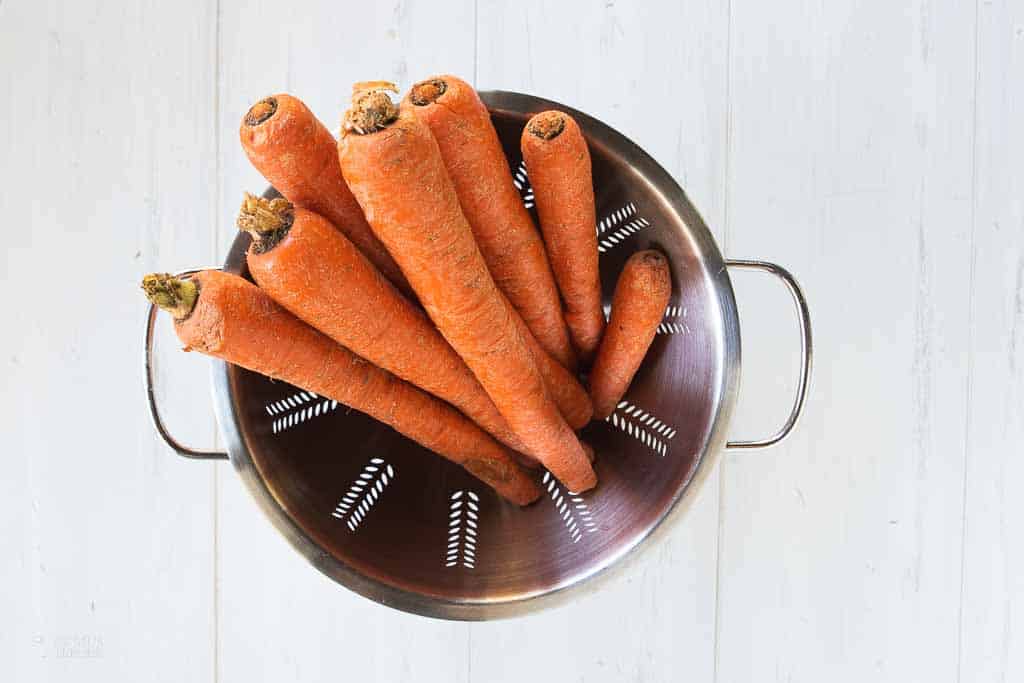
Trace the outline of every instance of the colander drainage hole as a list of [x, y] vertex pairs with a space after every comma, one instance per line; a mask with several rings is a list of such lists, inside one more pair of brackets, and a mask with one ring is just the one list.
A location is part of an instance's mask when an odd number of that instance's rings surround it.
[[633, 202], [629, 202], [623, 207], [613, 212], [599, 221], [596, 227], [596, 231], [599, 238], [610, 230], [615, 228], [628, 218], [636, 215], [637, 210], [636, 206]]
[[630, 221], [614, 231], [599, 239], [598, 248], [599, 253], [606, 253], [623, 242], [628, 238], [641, 230], [651, 226], [650, 222], [644, 218], [639, 218], [634, 220]]
[[647, 446], [660, 456], [664, 457], [667, 453], [669, 440], [670, 442], [678, 431], [648, 412], [625, 400], [619, 403], [616, 410], [604, 420]]
[[669, 305], [667, 308], [662, 321], [657, 328], [656, 334], [689, 334], [691, 331], [687, 323], [688, 311], [687, 307], [673, 306]]
[[598, 240], [598, 250], [601, 254], [606, 253], [623, 242], [627, 239], [641, 230], [651, 225], [647, 219], [642, 217], [636, 217], [637, 209], [635, 203], [630, 202], [598, 221], [596, 228], [596, 232]]
[[555, 507], [563, 521], [573, 543], [579, 542], [584, 532], [593, 533], [597, 531], [598, 527], [583, 497], [577, 493], [566, 491], [549, 472], [545, 472], [542, 480]]
[[449, 500], [448, 532], [444, 563], [445, 568], [457, 567], [460, 563], [465, 568], [474, 569], [476, 561], [479, 513], [479, 496], [472, 491], [459, 490], [452, 493]]
[[337, 401], [322, 399], [314, 393], [302, 391], [290, 396], [268, 404], [264, 407], [268, 414], [275, 418], [271, 421], [271, 430], [273, 434], [277, 434], [285, 430], [336, 409], [339, 405]]
[[395, 475], [395, 469], [380, 458], [372, 458], [355, 480], [331, 514], [335, 518], [345, 521], [350, 531], [354, 532], [359, 526]]
[[525, 208], [530, 210], [534, 205], [534, 193], [532, 188], [529, 183], [527, 172], [524, 161], [520, 161], [519, 165], [513, 175], [513, 184], [520, 194]]

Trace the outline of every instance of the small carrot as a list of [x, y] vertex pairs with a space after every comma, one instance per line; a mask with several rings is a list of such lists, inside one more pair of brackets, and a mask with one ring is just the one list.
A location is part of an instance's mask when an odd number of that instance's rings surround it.
[[238, 218], [238, 227], [252, 234], [253, 241], [247, 253], [248, 268], [257, 284], [288, 311], [360, 356], [453, 405], [488, 432], [510, 447], [521, 451], [523, 447], [470, 370], [421, 311], [402, 296], [345, 237], [317, 213], [295, 207], [285, 199], [267, 200], [246, 194]]
[[635, 253], [628, 260], [617, 282], [612, 302], [611, 316], [590, 375], [590, 387], [595, 419], [604, 419], [611, 414], [627, 389], [650, 347], [669, 301], [671, 293], [671, 278], [667, 260], [660, 252], [648, 250]]
[[252, 106], [243, 118], [239, 131], [242, 147], [253, 166], [285, 197], [296, 205], [313, 211], [325, 217], [354, 243], [384, 275], [406, 292], [410, 291], [402, 273], [386, 250], [373, 234], [351, 192], [345, 183], [338, 165], [335, 139], [330, 132], [299, 99], [287, 94], [278, 94], [261, 100]]
[[453, 408], [356, 355], [288, 313], [259, 288], [238, 276], [218, 271], [201, 271], [187, 280], [157, 274], [146, 276], [142, 285], [148, 299], [174, 316], [176, 333], [187, 351], [195, 350], [338, 401], [370, 415], [431, 450], [464, 467], [510, 501], [524, 506], [540, 496], [536, 484], [519, 469], [507, 448], [500, 445]]
[[596, 213], [590, 157], [587, 145], [578, 125], [569, 115], [556, 111], [546, 111], [533, 116], [528, 122], [521, 135], [521, 149], [531, 185], [550, 262], [565, 305], [565, 317], [573, 343], [582, 361], [587, 364], [592, 360], [605, 326], [598, 261], [598, 248], [596, 234]]
[[473, 88], [462, 80], [448, 75], [435, 77], [414, 85], [404, 103], [433, 133], [462, 208], [494, 280], [519, 312], [541, 346], [568, 369], [575, 369], [575, 360], [556, 285], [542, 240], [512, 183], [509, 166], [488, 111]]
[[477, 246], [431, 131], [406, 108], [399, 110], [383, 89], [370, 89], [354, 93], [352, 106], [346, 114], [338, 151], [343, 173], [374, 231], [398, 261], [435, 325], [468, 365], [529, 452], [536, 457], [571, 490], [584, 491], [596, 485], [596, 477], [575, 434], [549, 398], [532, 355], [496, 285]]

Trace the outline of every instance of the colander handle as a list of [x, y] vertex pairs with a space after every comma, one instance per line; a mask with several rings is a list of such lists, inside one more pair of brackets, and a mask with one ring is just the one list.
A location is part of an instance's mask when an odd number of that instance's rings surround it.
[[810, 378], [813, 350], [809, 310], [802, 290], [794, 277], [785, 268], [773, 263], [754, 260], [726, 260], [727, 267], [763, 271], [780, 279], [786, 286], [793, 298], [796, 305], [800, 328], [801, 360], [798, 389], [791, 411], [785, 423], [774, 435], [763, 439], [744, 441], [728, 441], [725, 448], [736, 449], [764, 448], [778, 443], [788, 436], [793, 429], [803, 409]]
[[[192, 459], [207, 460], [228, 460], [228, 454], [224, 452], [195, 450], [180, 443], [168, 432], [161, 418], [155, 395], [153, 371], [153, 346], [155, 325], [158, 309], [155, 305], [150, 304], [148, 311], [144, 347], [144, 364], [145, 386], [151, 416], [155, 429], [166, 444], [180, 456]], [[183, 277], [199, 272], [198, 269], [178, 273], [175, 277]]]

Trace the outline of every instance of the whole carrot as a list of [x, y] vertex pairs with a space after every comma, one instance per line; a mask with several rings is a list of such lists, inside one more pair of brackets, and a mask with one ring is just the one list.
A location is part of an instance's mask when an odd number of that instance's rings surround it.
[[453, 408], [357, 356], [288, 313], [259, 288], [240, 277], [218, 271], [202, 271], [186, 280], [164, 275], [147, 275], [142, 286], [149, 300], [174, 315], [176, 332], [186, 351], [195, 350], [338, 401], [370, 415], [417, 442], [467, 469], [510, 501], [522, 505], [532, 502], [540, 493], [535, 484], [517, 467], [510, 453]]
[[611, 414], [627, 389], [650, 347], [669, 301], [671, 293], [671, 278], [667, 261], [660, 252], [648, 250], [635, 253], [628, 260], [617, 282], [612, 302], [611, 316], [590, 375], [590, 387], [595, 419], [603, 419]]
[[295, 204], [324, 216], [357, 246], [383, 274], [405, 291], [410, 291], [402, 273], [386, 250], [373, 234], [351, 192], [345, 183], [338, 165], [335, 139], [330, 132], [299, 99], [287, 94], [277, 94], [255, 103], [244, 116], [239, 131], [241, 144], [251, 163], [282, 195]]
[[598, 261], [598, 248], [596, 234], [596, 213], [590, 157], [587, 144], [576, 122], [569, 115], [556, 111], [546, 111], [533, 116], [528, 122], [521, 136], [521, 150], [534, 194], [549, 259], [564, 302], [566, 320], [573, 343], [582, 361], [587, 364], [592, 360], [605, 326]]
[[488, 432], [515, 450], [523, 447], [470, 370], [421, 311], [402, 296], [346, 238], [317, 213], [293, 206], [285, 199], [268, 200], [246, 194], [238, 218], [238, 227], [252, 234], [253, 240], [247, 253], [248, 268], [257, 284], [288, 311], [360, 356], [453, 405]]
[[373, 229], [401, 265], [431, 319], [475, 375], [531, 455], [537, 458], [572, 491], [584, 491], [596, 485], [595, 475], [576, 436], [547, 395], [544, 383], [528, 348], [479, 251], [431, 131], [406, 109], [399, 110], [382, 88], [356, 92], [351, 109], [346, 114], [338, 151], [343, 173]]
[[472, 87], [460, 79], [447, 75], [433, 78], [414, 85], [404, 103], [433, 133], [462, 208], [494, 280], [519, 312], [541, 346], [568, 369], [575, 369], [575, 361], [556, 285], [542, 240], [512, 183], [510, 169], [488, 111]]

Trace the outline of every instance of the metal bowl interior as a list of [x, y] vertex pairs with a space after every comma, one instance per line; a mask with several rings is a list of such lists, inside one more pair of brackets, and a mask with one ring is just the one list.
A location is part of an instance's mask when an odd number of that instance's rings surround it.
[[[592, 157], [601, 249], [600, 260], [606, 307], [625, 259], [637, 249], [658, 248], [670, 258], [674, 291], [667, 316], [623, 403], [608, 421], [590, 424], [581, 435], [597, 452], [598, 488], [576, 496], [544, 472], [538, 474], [545, 492], [541, 500], [523, 510], [505, 502], [471, 475], [362, 414], [222, 362], [213, 363], [213, 380], [218, 418], [232, 461], [260, 506], [289, 541], [320, 570], [344, 586], [380, 603], [422, 615], [458, 619], [488, 619], [523, 613], [555, 602], [625, 558], [671, 517], [681, 515], [724, 444], [724, 431], [736, 392], [740, 347], [735, 301], [723, 259], [705, 225], [672, 177], [633, 143], [599, 121], [559, 104], [519, 93], [483, 92], [525, 203], [532, 208], [528, 178], [522, 170], [518, 138], [529, 115], [551, 108], [571, 112], [586, 133]], [[230, 250], [225, 270], [247, 275], [243, 255], [249, 239], [240, 234]]]

